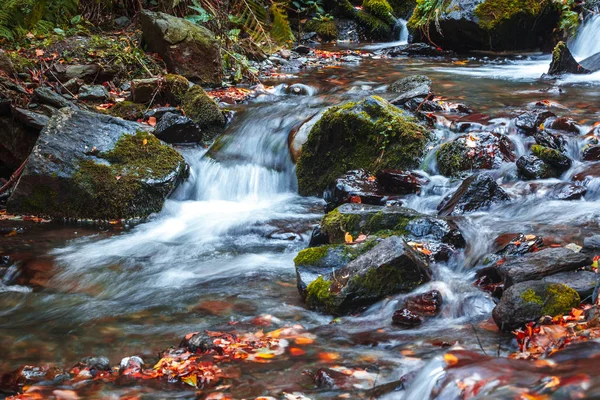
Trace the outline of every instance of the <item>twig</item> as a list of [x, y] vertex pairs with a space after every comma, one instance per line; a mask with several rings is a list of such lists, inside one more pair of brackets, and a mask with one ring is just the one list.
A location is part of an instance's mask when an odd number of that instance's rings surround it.
[[137, 55], [135, 55], [136, 60], [141, 64], [148, 73], [150, 76], [150, 77], [154, 78], [155, 76], [147, 67]]
[[47, 70], [60, 85], [74, 98], [77, 97], [60, 81], [52, 71], [45, 61], [44, 62], [44, 63], [48, 69]]
[[0, 188], [0, 194], [2, 194], [7, 191], [20, 176], [22, 173], [27, 162], [29, 158], [29, 155], [26, 159], [19, 167], [11, 176], [9, 180]]
[[482, 352], [487, 356], [487, 354], [483, 346], [482, 345], [481, 341], [473, 324], [471, 322], [470, 324], [471, 326], [475, 335], [480, 348], [481, 348]]

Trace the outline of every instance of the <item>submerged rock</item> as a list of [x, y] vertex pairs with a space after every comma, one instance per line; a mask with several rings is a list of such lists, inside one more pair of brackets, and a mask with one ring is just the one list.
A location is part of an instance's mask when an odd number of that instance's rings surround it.
[[508, 195], [495, 181], [489, 174], [477, 174], [465, 179], [458, 189], [451, 195], [442, 201], [438, 206], [438, 215], [443, 216], [454, 215], [458, 215], [488, 208], [492, 205], [510, 200]]
[[478, 132], [460, 136], [451, 141], [444, 144], [440, 147], [436, 154], [438, 168], [443, 175], [448, 176], [454, 176], [466, 171], [485, 169], [492, 169], [499, 168], [503, 162], [514, 161], [515, 157], [513, 144], [506, 136], [494, 133]]
[[422, 187], [426, 185], [431, 181], [423, 174], [417, 172], [397, 170], [381, 170], [376, 175], [377, 182], [388, 192], [396, 194], [408, 194], [419, 193]]
[[297, 172], [299, 191], [300, 195], [321, 195], [326, 186], [336, 178], [351, 169], [365, 169], [375, 173], [383, 169], [404, 169], [416, 167], [424, 154], [430, 134], [426, 128], [416, 123], [415, 119], [379, 97], [372, 96], [360, 102], [352, 102], [331, 108], [325, 112], [312, 128], [297, 163]]
[[442, 301], [441, 293], [437, 290], [433, 290], [420, 294], [407, 297], [404, 301], [402, 307], [395, 311], [392, 317], [392, 324], [397, 326], [406, 327], [412, 327], [420, 325], [424, 320], [425, 317], [432, 317], [436, 315], [441, 311]]
[[386, 296], [410, 291], [431, 279], [431, 273], [428, 265], [423, 258], [400, 238], [396, 237], [391, 237], [381, 242], [371, 250], [360, 256], [346, 266], [324, 276], [320, 276], [308, 285], [307, 290], [306, 303], [309, 308], [320, 310], [335, 315], [343, 315], [374, 303]]
[[363, 170], [349, 171], [336, 179], [324, 190], [323, 197], [327, 204], [327, 211], [330, 211], [343, 204], [352, 202], [357, 203], [375, 205], [380, 205], [385, 196], [378, 182], [369, 174]]
[[142, 125], [109, 116], [83, 111], [63, 109], [52, 119], [40, 135], [13, 193], [8, 202], [8, 208], [12, 213], [67, 218], [114, 219], [144, 217], [161, 209], [164, 201], [187, 172], [185, 162], [178, 152], [161, 142], [151, 134], [143, 131]]
[[158, 53], [164, 60], [170, 72], [184, 76], [189, 79], [196, 80], [205, 85], [220, 85], [222, 77], [222, 64], [218, 42], [210, 30], [204, 27], [186, 20], [163, 13], [143, 10], [140, 15], [140, 19], [144, 41], [149, 51]]
[[527, 155], [519, 158], [516, 163], [517, 169], [520, 176], [525, 179], [535, 180], [538, 179], [545, 179], [560, 176], [560, 172], [550, 166], [535, 155]]
[[512, 286], [505, 291], [500, 302], [494, 309], [492, 313], [493, 319], [501, 330], [506, 331], [510, 331], [520, 327], [528, 322], [535, 321], [545, 315], [554, 316], [567, 313], [574, 307], [578, 307], [581, 300], [579, 294], [573, 289], [563, 284], [552, 283], [540, 281], [528, 281], [518, 283]]

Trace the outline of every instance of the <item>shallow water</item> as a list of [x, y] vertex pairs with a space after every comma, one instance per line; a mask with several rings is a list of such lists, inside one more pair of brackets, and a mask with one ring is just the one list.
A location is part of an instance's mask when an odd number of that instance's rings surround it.
[[[2, 251], [22, 260], [41, 260], [52, 264], [54, 273], [43, 289], [33, 291], [21, 286], [0, 286], [0, 346], [3, 350], [0, 369], [3, 373], [24, 364], [54, 363], [68, 367], [87, 355], [107, 355], [115, 365], [123, 357], [136, 354], [154, 361], [157, 351], [176, 344], [186, 333], [205, 329], [249, 331], [299, 324], [318, 336], [314, 345], [304, 356], [279, 359], [269, 364], [240, 364], [241, 376], [234, 380], [231, 392], [235, 399], [297, 391], [316, 399], [329, 399], [345, 391], [317, 389], [305, 371], [333, 365], [318, 356], [319, 351], [339, 353], [336, 365], [366, 369], [377, 378], [367, 381], [372, 386], [391, 382], [433, 360], [423, 372], [425, 381], [440, 373], [435, 360], [448, 346], [457, 344], [469, 350], [505, 355], [515, 349], [511, 337], [498, 334], [487, 321], [494, 304], [488, 295], [471, 286], [477, 261], [490, 251], [493, 240], [502, 233], [532, 233], [562, 244], [577, 242], [599, 229], [600, 209], [599, 190], [591, 190], [582, 201], [548, 201], [522, 183], [515, 183], [514, 162], [492, 172], [514, 198], [514, 202], [456, 220], [469, 244], [466, 250], [447, 263], [434, 266], [434, 280], [417, 289], [417, 293], [437, 288], [445, 298], [442, 313], [417, 329], [401, 330], [391, 327], [391, 315], [405, 294], [385, 299], [361, 315], [337, 319], [305, 309], [297, 294], [293, 259], [298, 251], [307, 245], [312, 227], [322, 217], [322, 199], [298, 197], [295, 170], [287, 148], [288, 132], [325, 107], [376, 93], [389, 98], [384, 86], [406, 75], [420, 73], [432, 77], [434, 91], [450, 101], [465, 102], [476, 112], [467, 119], [489, 123], [491, 115], [500, 130], [510, 136], [521, 156], [529, 139], [515, 135], [505, 117], [544, 98], [560, 104], [551, 111], [572, 117], [582, 124], [582, 135], [600, 118], [600, 80], [591, 75], [586, 82], [569, 77], [553, 82], [538, 79], [550, 63], [547, 56], [530, 55], [507, 59], [461, 58], [445, 60], [419, 59], [365, 59], [359, 64], [305, 71], [282, 83], [304, 83], [315, 89], [312, 96], [289, 96], [276, 88], [246, 105], [234, 106], [235, 116], [226, 134], [211, 150], [184, 148], [183, 153], [191, 167], [190, 179], [168, 200], [162, 212], [140, 225], [123, 229], [53, 224], [36, 225], [2, 221], [2, 228], [22, 227], [24, 232], [2, 239]], [[407, 206], [432, 215], [439, 201], [461, 183], [438, 175], [432, 159], [436, 146], [420, 168], [431, 177], [431, 184], [419, 194], [406, 198]], [[560, 178], [566, 182], [581, 165], [578, 151], [584, 140], [572, 138], [573, 168]], [[441, 123], [435, 130], [440, 143], [457, 135]], [[431, 391], [422, 385], [405, 398], [423, 398]], [[117, 395], [120, 389], [107, 387], [105, 395]], [[156, 399], [166, 395], [157, 389]]]

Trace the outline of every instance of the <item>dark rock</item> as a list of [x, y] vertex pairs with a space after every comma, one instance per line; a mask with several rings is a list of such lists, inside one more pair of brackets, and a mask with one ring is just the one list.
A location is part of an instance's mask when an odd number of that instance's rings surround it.
[[429, 178], [417, 172], [394, 170], [381, 170], [376, 175], [377, 182], [388, 192], [396, 194], [407, 194], [420, 193], [422, 187], [426, 185], [430, 182]]
[[555, 316], [561, 314], [567, 313], [574, 307], [578, 307], [580, 303], [580, 298], [576, 291], [565, 285], [540, 281], [528, 281], [518, 283], [512, 286], [505, 291], [500, 302], [494, 309], [492, 313], [494, 320], [500, 329], [504, 331], [510, 331], [520, 327], [528, 322], [535, 321], [546, 315]]
[[586, 194], [588, 189], [585, 186], [572, 184], [567, 182], [562, 182], [553, 186], [553, 187], [547, 195], [548, 199], [557, 200], [576, 200], [582, 198]]
[[328, 212], [345, 203], [358, 203], [374, 205], [381, 205], [384, 195], [382, 189], [376, 180], [364, 170], [350, 171], [338, 178], [327, 187], [323, 194], [323, 199], [327, 202], [326, 211]]
[[584, 161], [600, 161], [600, 145], [589, 145], [584, 148], [582, 156]]
[[39, 135], [39, 131], [34, 129], [29, 128], [9, 117], [0, 117], [0, 165], [5, 167], [12, 171], [16, 170], [27, 158], [34, 146]]
[[526, 134], [532, 134], [536, 132], [542, 123], [547, 119], [551, 117], [555, 117], [556, 115], [548, 110], [542, 109], [534, 109], [536, 110], [527, 111], [519, 115], [514, 121], [516, 127], [522, 130]]
[[571, 271], [569, 272], [563, 272], [551, 275], [543, 278], [542, 281], [552, 283], [562, 283], [577, 291], [582, 301], [591, 297], [597, 284], [600, 280], [600, 275], [594, 272], [588, 271]]
[[390, 103], [397, 105], [401, 105], [414, 98], [425, 98], [429, 96], [431, 92], [431, 81], [427, 76], [421, 75], [413, 75], [401, 79], [390, 85], [390, 90], [396, 93], [401, 93]]
[[591, 72], [592, 73], [596, 72], [600, 70], [600, 53], [597, 53], [583, 60], [579, 63], [583, 69], [584, 69]]
[[205, 353], [213, 350], [220, 354], [224, 351], [219, 347], [214, 345], [214, 339], [205, 333], [190, 333], [183, 338], [179, 345], [179, 349], [180, 348], [186, 349], [193, 353]]
[[27, 127], [39, 132], [48, 124], [49, 120], [48, 116], [35, 112], [20, 108], [13, 108], [12, 112], [13, 116], [16, 120], [20, 122]]
[[588, 254], [596, 255], [596, 253], [600, 254], [600, 235], [592, 235], [594, 236], [584, 238], [583, 245], [581, 252], [581, 253]]
[[336, 315], [343, 315], [374, 303], [386, 296], [410, 291], [431, 279], [431, 273], [428, 265], [423, 258], [400, 238], [392, 236], [384, 240], [368, 252], [364, 253], [344, 267], [337, 270], [325, 276], [321, 276], [307, 286], [306, 304], [309, 308], [320, 310]]
[[505, 262], [495, 267], [503, 281], [506, 288], [518, 283], [531, 280], [538, 280], [550, 275], [567, 271], [572, 271], [585, 266], [591, 265], [592, 261], [588, 255], [580, 253], [576, 253], [566, 248], [548, 248], [532, 253], [528, 253], [518, 257], [513, 257], [507, 258]]
[[221, 85], [222, 69], [219, 45], [213, 34], [206, 28], [181, 18], [162, 13], [157, 13], [144, 10], [140, 15], [140, 19], [144, 41], [149, 51], [159, 53], [164, 60], [170, 72], [182, 75], [189, 79], [197, 80], [206, 85]]
[[12, 63], [12, 62], [4, 50], [0, 49], [0, 72], [4, 72], [6, 74], [10, 76], [14, 75], [16, 72]]
[[56, 93], [47, 87], [41, 87], [34, 90], [34, 95], [32, 100], [55, 107], [59, 109], [65, 107], [75, 107], [72, 103], [59, 94]]
[[544, 162], [560, 173], [567, 171], [572, 165], [572, 160], [567, 156], [563, 153], [557, 150], [538, 145], [533, 145], [531, 149], [532, 153]]
[[402, 45], [383, 50], [382, 53], [389, 57], [396, 57], [405, 55], [414, 56], [435, 57], [442, 56], [446, 56], [452, 53], [448, 51], [445, 51], [441, 49], [425, 43], [409, 43], [411, 44]]
[[296, 83], [291, 85], [287, 86], [286, 90], [285, 90], [287, 94], [300, 95], [307, 96], [305, 95], [310, 95], [312, 91], [313, 91], [311, 87], [300, 83]]
[[68, 65], [56, 63], [52, 67], [52, 74], [49, 74], [49, 78], [55, 79], [55, 77], [61, 82], [67, 82], [72, 79], [82, 80], [86, 82], [103, 81], [109, 81], [114, 77], [115, 73], [111, 71], [104, 70], [99, 64], [87, 64], [83, 65], [73, 64]]
[[311, 48], [303, 45], [300, 45], [295, 47], [291, 50], [299, 54], [305, 55], [310, 53], [312, 50]]
[[151, 117], [155, 117], [158, 122], [167, 113], [183, 116], [182, 110], [176, 107], [158, 107], [160, 108], [155, 108], [148, 111], [144, 113], [144, 118], [147, 119]]
[[76, 365], [80, 368], [85, 368], [90, 370], [101, 371], [110, 371], [111, 369], [110, 361], [107, 357], [101, 356], [93, 356], [89, 357], [85, 357]]
[[107, 101], [110, 97], [110, 95], [104, 86], [100, 85], [83, 85], [80, 89], [78, 97], [79, 100], [90, 101]]
[[204, 133], [204, 140], [212, 139], [220, 133], [221, 133], [227, 122], [225, 117], [214, 100], [209, 97], [202, 87], [196, 85], [189, 89], [182, 98], [181, 103], [186, 116], [194, 121]]
[[548, 75], [559, 75], [567, 73], [568, 74], [585, 74], [590, 72], [581, 66], [575, 59], [565, 43], [561, 41], [555, 47], [552, 54], [552, 60], [548, 71]]
[[555, 131], [579, 135], [580, 131], [580, 126], [577, 122], [570, 118], [566, 117], [558, 117], [554, 118], [550, 118], [544, 122], [544, 129], [546, 130]]
[[0, 93], [0, 117], [9, 116], [11, 115], [11, 110], [12, 100], [11, 100], [7, 98], [2, 98], [2, 96]]
[[429, 216], [423, 216], [409, 220], [404, 229], [408, 239], [419, 242], [442, 242], [453, 246], [459, 248], [465, 247], [465, 241], [459, 230], [454, 224], [447, 221]]
[[409, 296], [404, 300], [402, 307], [395, 311], [392, 317], [392, 323], [397, 326], [412, 327], [420, 325], [424, 321], [424, 317], [431, 317], [435, 316], [441, 311], [442, 299], [441, 293], [435, 289], [421, 294]]
[[527, 156], [523, 156], [518, 159], [516, 163], [517, 169], [519, 174], [522, 178], [534, 180], [539, 179], [545, 179], [553, 177], [558, 177], [562, 173], [546, 163], [534, 155], [529, 155]]
[[498, 168], [505, 162], [511, 162], [515, 160], [514, 147], [511, 141], [504, 135], [495, 133], [481, 132], [460, 136], [442, 145], [436, 154], [438, 168], [443, 175], [448, 176], [456, 176], [466, 171], [470, 171], [474, 169], [494, 169]]
[[131, 24], [131, 20], [128, 17], [124, 16], [120, 16], [114, 20], [115, 25], [120, 28], [124, 28]]
[[[516, 235], [509, 234], [500, 236], [495, 240], [494, 245], [502, 247], [492, 255], [485, 257], [488, 259], [483, 263], [488, 264], [506, 258], [512, 258], [524, 255], [538, 250], [543, 247], [543, 237], [532, 235], [526, 235], [521, 233]], [[504, 240], [509, 239], [508, 243]]]
[[534, 135], [535, 140], [538, 145], [544, 146], [549, 148], [558, 150], [562, 152], [565, 151], [566, 145], [567, 144], [565, 138], [560, 134], [553, 134], [545, 130], [537, 131]]
[[392, 317], [392, 324], [398, 326], [407, 327], [407, 328], [419, 326], [424, 322], [424, 318], [420, 315], [413, 312], [406, 308], [403, 308], [395, 311]]
[[143, 131], [146, 126], [105, 115], [65, 108], [52, 118], [40, 135], [20, 178], [8, 202], [8, 211], [19, 214], [47, 216], [58, 218], [114, 219], [144, 217], [161, 209], [165, 199], [169, 195], [186, 173], [185, 163], [181, 155], [152, 135]]
[[322, 232], [320, 226], [318, 225], [313, 228], [311, 235], [308, 246], [310, 247], [314, 247], [323, 245], [329, 243], [329, 239], [327, 235]]
[[459, 188], [450, 196], [443, 200], [438, 206], [438, 215], [442, 216], [455, 215], [459, 215], [487, 208], [495, 204], [511, 200], [508, 195], [495, 181], [489, 174], [473, 175], [463, 181]]
[[154, 134], [159, 139], [168, 143], [190, 143], [203, 141], [203, 133], [194, 121], [187, 117], [170, 113], [166, 113], [159, 121], [155, 127]]
[[574, 175], [572, 179], [575, 181], [579, 181], [580, 182], [588, 180], [590, 178], [596, 178], [600, 177], [600, 163], [595, 163], [584, 167], [583, 171], [580, 172]]

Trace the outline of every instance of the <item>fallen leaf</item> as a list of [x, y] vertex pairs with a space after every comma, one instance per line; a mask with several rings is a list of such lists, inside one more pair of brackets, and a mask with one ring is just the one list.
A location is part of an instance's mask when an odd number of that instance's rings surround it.
[[152, 117], [154, 116], [150, 117], [149, 116], [148, 123], [149, 125], [154, 127], [155, 126], [157, 122], [156, 117]]
[[44, 55], [45, 52], [43, 51], [45, 50], [37, 49], [35, 51], [36, 56], [40, 57]]
[[329, 362], [337, 360], [341, 358], [340, 354], [339, 353], [331, 352], [322, 352], [318, 354], [318, 358], [322, 361], [326, 361]]
[[345, 235], [345, 243], [350, 244], [348, 243], [353, 243], [353, 238], [351, 234], [347, 232]]

